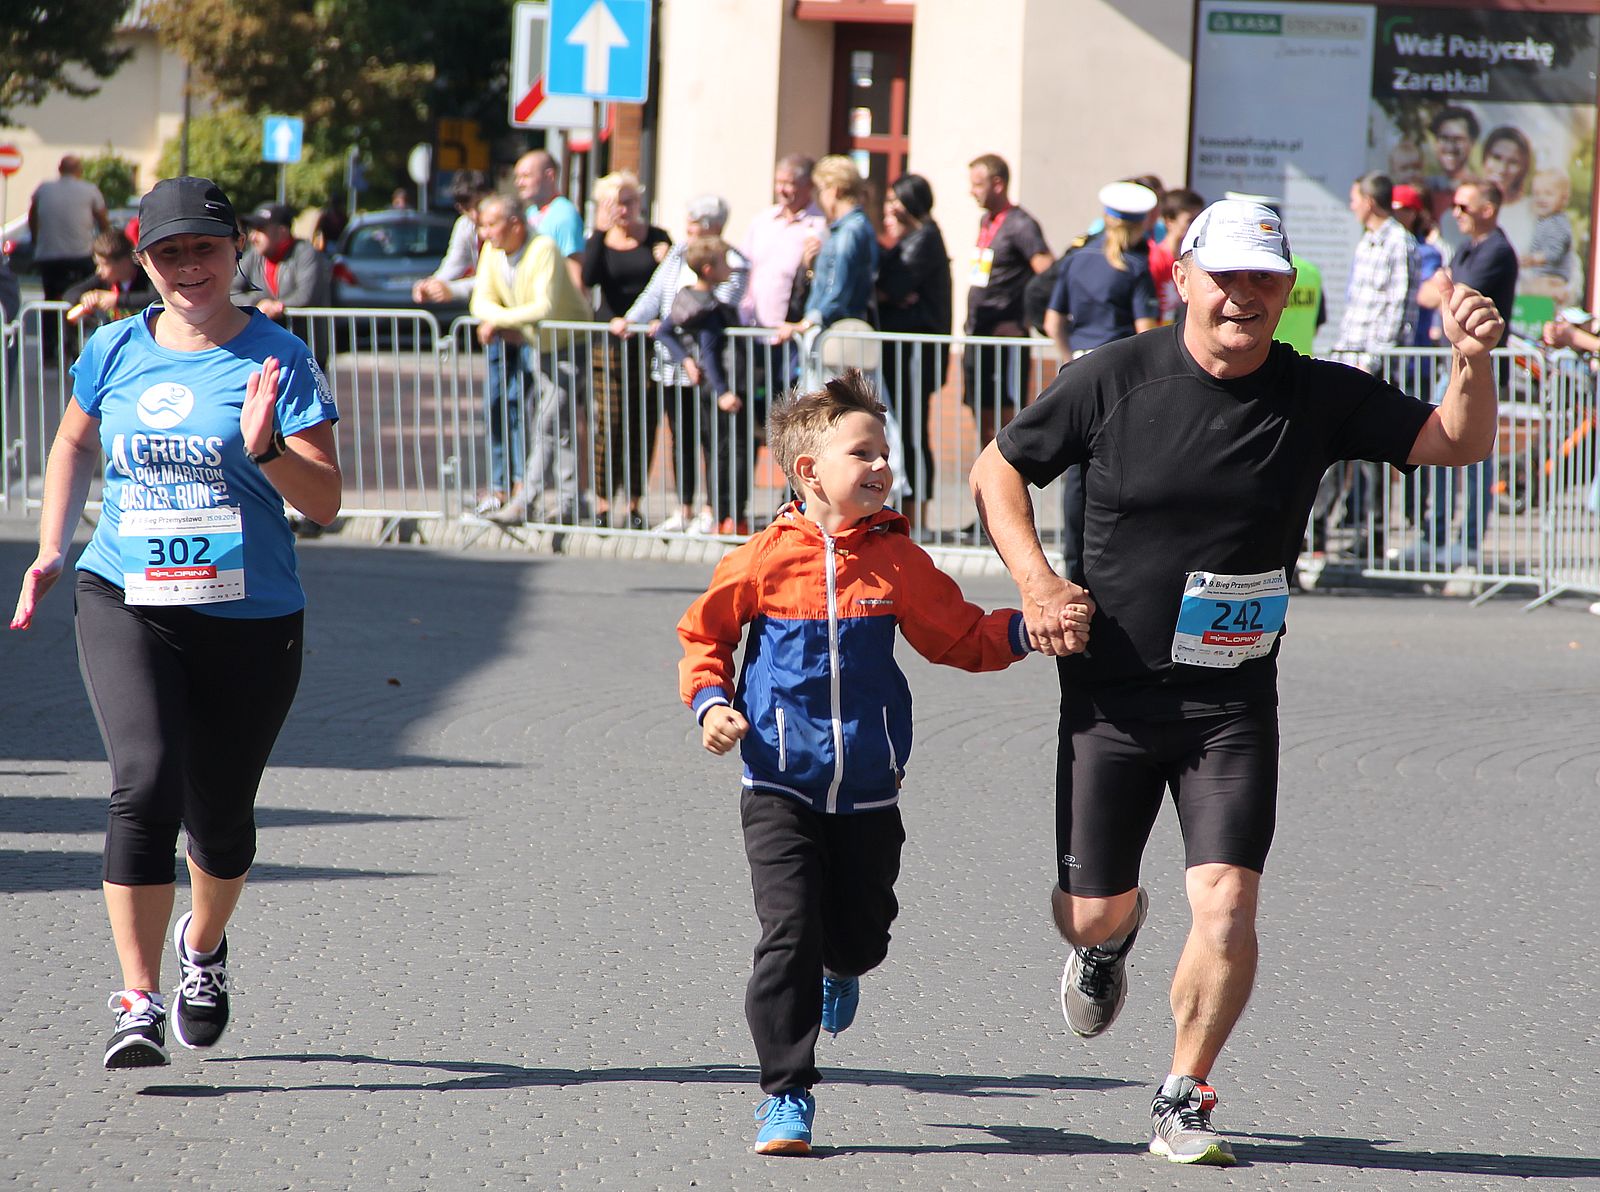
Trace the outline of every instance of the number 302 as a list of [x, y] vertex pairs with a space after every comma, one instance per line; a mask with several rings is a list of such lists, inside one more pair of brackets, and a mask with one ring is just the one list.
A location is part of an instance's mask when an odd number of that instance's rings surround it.
[[210, 564], [209, 552], [211, 544], [207, 537], [197, 536], [191, 539], [183, 537], [168, 539], [147, 539], [150, 555], [147, 566]]
[[1224, 631], [1229, 630], [1250, 631], [1258, 631], [1263, 629], [1260, 619], [1262, 604], [1259, 600], [1248, 600], [1240, 602], [1236, 609], [1232, 604], [1215, 603], [1218, 613], [1211, 625], [1212, 630]]

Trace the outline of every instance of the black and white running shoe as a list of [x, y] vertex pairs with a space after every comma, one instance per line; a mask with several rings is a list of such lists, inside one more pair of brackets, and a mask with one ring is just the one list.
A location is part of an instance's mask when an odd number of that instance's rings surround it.
[[165, 1046], [166, 1022], [166, 1009], [159, 993], [139, 990], [122, 990], [110, 996], [108, 1008], [117, 1014], [114, 1032], [108, 1041], [104, 1057], [104, 1068], [111, 1070], [163, 1066], [170, 1063], [170, 1056]]
[[173, 1020], [175, 1035], [180, 1043], [191, 1049], [211, 1047], [218, 1041], [228, 1024], [230, 1011], [229, 1003], [226, 936], [212, 956], [203, 961], [192, 958], [185, 941], [186, 931], [193, 914], [187, 913], [180, 918], [174, 931], [173, 943], [180, 970], [180, 981], [175, 997]]

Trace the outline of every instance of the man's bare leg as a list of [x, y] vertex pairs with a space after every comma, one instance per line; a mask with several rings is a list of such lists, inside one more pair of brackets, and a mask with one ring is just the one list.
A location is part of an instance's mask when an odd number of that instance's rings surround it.
[[1170, 1001], [1175, 1023], [1175, 1042], [1171, 1072], [1205, 1081], [1248, 1001], [1256, 974], [1258, 953], [1256, 926], [1260, 874], [1242, 867], [1208, 863], [1187, 870], [1186, 883], [1192, 916], [1191, 930], [1173, 979]]

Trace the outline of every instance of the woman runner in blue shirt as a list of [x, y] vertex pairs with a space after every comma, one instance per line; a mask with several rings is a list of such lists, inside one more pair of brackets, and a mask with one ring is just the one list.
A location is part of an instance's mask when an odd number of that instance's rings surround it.
[[168, 1064], [160, 968], [176, 896], [173, 852], [180, 826], [186, 831], [193, 904], [171, 933], [180, 975], [171, 1014], [178, 1041], [191, 1048], [214, 1046], [229, 1021], [226, 926], [241, 894], [255, 853], [254, 801], [263, 769], [296, 692], [300, 669], [304, 601], [283, 501], [322, 525], [338, 515], [342, 485], [332, 424], [338, 418], [327, 383], [305, 343], [258, 312], [232, 305], [229, 289], [242, 248], [233, 207], [221, 189], [205, 178], [161, 180], [141, 201], [136, 256], [161, 297], [147, 312], [97, 330], [72, 369], [74, 400], [67, 404], [46, 467], [39, 552], [25, 573], [11, 628], [29, 628], [39, 601], [63, 574], [68, 546], [102, 459], [105, 477], [98, 525], [77, 563], [76, 624], [81, 669], [113, 770], [103, 886], [123, 986], [109, 1001], [117, 1020], [103, 1057], [107, 1069]]

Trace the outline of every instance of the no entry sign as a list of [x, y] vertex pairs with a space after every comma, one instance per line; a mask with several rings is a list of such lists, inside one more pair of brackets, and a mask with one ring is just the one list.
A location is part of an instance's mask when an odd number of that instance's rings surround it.
[[22, 155], [19, 149], [13, 144], [0, 144], [0, 175], [9, 176], [16, 173], [20, 168], [22, 163]]

